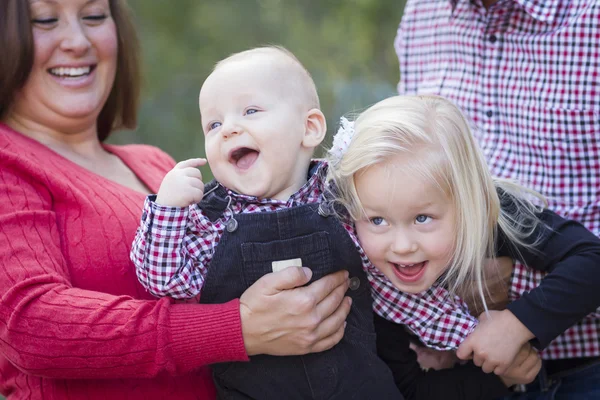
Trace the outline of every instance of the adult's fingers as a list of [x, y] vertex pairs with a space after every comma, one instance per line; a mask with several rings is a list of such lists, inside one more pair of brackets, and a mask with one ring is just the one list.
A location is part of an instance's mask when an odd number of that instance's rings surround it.
[[542, 361], [540, 357], [536, 354], [527, 358], [523, 364], [525, 372], [524, 376], [528, 383], [532, 382], [538, 374], [541, 369], [542, 365]]
[[305, 287], [300, 290], [315, 300], [315, 305], [320, 303], [329, 296], [332, 292], [341, 287], [344, 293], [345, 293], [348, 287], [348, 271], [342, 270], [325, 276]]
[[345, 328], [346, 324], [342, 323], [340, 327], [329, 336], [323, 338], [315, 343], [311, 349], [313, 353], [321, 352], [329, 349], [336, 345], [343, 337], [345, 332]]
[[[343, 283], [332, 290], [326, 297], [317, 304], [315, 310], [318, 317], [323, 320], [327, 318], [337, 310], [341, 305], [343, 299], [344, 301], [345, 294], [347, 290], [347, 285]], [[346, 300], [350, 300], [349, 298]]]
[[315, 332], [316, 338], [324, 338], [333, 334], [345, 325], [346, 319], [350, 311], [352, 302], [350, 297], [345, 297], [331, 313], [324, 317], [319, 316]]
[[252, 285], [257, 287], [262, 294], [269, 295], [274, 295], [282, 291], [296, 288], [305, 284], [309, 281], [312, 276], [312, 272], [309, 268], [303, 267], [289, 267], [280, 271], [267, 274], [263, 276]]

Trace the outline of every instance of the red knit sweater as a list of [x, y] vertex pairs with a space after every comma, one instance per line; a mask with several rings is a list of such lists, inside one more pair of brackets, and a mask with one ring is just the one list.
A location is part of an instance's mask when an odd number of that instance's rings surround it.
[[[174, 304], [168, 299], [154, 300], [138, 283], [129, 253], [141, 213], [144, 195], [95, 174], [69, 161], [39, 143], [0, 124], [0, 370], [0, 391], [11, 399], [33, 398], [38, 399], [211, 399], [216, 396], [206, 364], [235, 360], [247, 360], [242, 339], [238, 300], [222, 305]], [[156, 192], [163, 176], [175, 164], [169, 156], [155, 148], [141, 145], [119, 146], [105, 145], [106, 149], [120, 158], [152, 191]]]

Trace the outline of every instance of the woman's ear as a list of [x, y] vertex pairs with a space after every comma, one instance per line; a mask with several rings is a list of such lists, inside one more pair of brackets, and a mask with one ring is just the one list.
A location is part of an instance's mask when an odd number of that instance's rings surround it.
[[305, 126], [305, 134], [303, 139], [302, 144], [305, 148], [309, 148], [313, 149], [320, 145], [324, 139], [326, 134], [327, 128], [326, 120], [323, 113], [318, 109], [314, 108], [309, 110], [306, 117]]

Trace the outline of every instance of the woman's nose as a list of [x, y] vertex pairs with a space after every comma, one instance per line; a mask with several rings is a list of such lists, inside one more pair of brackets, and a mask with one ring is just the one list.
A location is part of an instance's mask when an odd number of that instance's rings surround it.
[[91, 46], [91, 43], [86, 33], [86, 29], [78, 18], [70, 18], [65, 21], [65, 25], [62, 32], [63, 36], [60, 47], [64, 51], [71, 52], [77, 55], [85, 54]]

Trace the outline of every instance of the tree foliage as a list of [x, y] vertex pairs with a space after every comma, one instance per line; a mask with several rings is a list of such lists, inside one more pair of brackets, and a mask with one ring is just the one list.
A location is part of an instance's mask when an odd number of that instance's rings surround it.
[[378, 100], [394, 93], [398, 75], [398, 66], [393, 47], [393, 41], [405, 1], [389, 0], [234, 0], [209, 1], [187, 0], [162, 1], [128, 0], [135, 16], [142, 42], [144, 74], [144, 87], [139, 127], [135, 132], [122, 132], [113, 136], [112, 142], [123, 143], [137, 142], [158, 145], [178, 160], [204, 155], [203, 137], [197, 104], [197, 96], [202, 83], [216, 62], [234, 52], [266, 44], [283, 45], [294, 53], [313, 75], [318, 88], [323, 110], [328, 119], [329, 141], [340, 116], [361, 109]]

